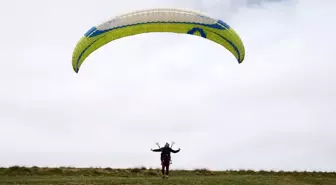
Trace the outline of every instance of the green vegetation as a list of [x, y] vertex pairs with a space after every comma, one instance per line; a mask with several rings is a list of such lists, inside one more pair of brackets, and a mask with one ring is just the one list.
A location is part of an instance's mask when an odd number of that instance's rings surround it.
[[66, 167], [54, 168], [32, 167], [26, 167], [15, 166], [8, 168], [0, 168], [0, 185], [75, 185], [152, 185], [156, 184], [179, 185], [192, 185], [190, 184], [202, 185], [206, 184], [213, 185], [336, 185], [336, 172], [283, 172], [242, 170], [240, 171], [210, 171], [206, 169], [186, 170], [175, 170], [171, 171], [169, 179], [161, 179], [161, 174], [160, 169], [148, 169], [144, 167], [128, 169], [94, 168], [76, 168]]

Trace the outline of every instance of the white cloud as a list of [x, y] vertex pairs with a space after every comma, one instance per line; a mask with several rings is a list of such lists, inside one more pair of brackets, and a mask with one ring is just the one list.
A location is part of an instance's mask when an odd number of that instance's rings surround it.
[[[333, 156], [336, 138], [333, 133], [336, 107], [334, 62], [332, 58], [335, 28], [332, 22], [336, 3], [332, 1], [283, 1], [209, 0], [205, 1], [147, 0], [137, 4], [130, 0], [118, 3], [102, 0], [97, 3], [54, 1], [17, 1], [3, 3], [0, 19], [3, 23], [2, 55], [0, 73], [1, 90], [0, 95], [0, 165], [57, 165], [129, 167], [141, 165], [158, 167], [159, 155], [148, 150], [158, 141], [162, 142], [175, 140], [182, 152], [173, 156], [173, 168], [207, 167], [211, 169], [245, 168], [262, 169], [305, 170], [335, 170], [336, 162]], [[233, 27], [241, 36], [246, 46], [246, 60], [239, 66], [231, 54], [221, 47], [204, 39], [186, 35], [158, 34], [140, 35], [119, 40], [104, 47], [90, 56], [83, 65], [78, 75], [73, 72], [71, 64], [72, 49], [81, 35], [94, 24], [116, 14], [148, 7], [177, 7], [197, 9], [221, 18]]]

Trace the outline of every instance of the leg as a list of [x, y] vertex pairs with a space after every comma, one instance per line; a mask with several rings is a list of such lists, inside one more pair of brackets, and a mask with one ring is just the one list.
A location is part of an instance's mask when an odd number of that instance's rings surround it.
[[162, 177], [164, 180], [165, 176], [165, 165], [166, 167], [165, 162], [164, 160], [161, 161], [162, 169]]
[[169, 165], [170, 164], [166, 165], [166, 174], [168, 178], [169, 172]]
[[162, 171], [162, 175], [166, 174], [164, 173], [165, 171], [165, 166], [164, 161], [161, 161]]

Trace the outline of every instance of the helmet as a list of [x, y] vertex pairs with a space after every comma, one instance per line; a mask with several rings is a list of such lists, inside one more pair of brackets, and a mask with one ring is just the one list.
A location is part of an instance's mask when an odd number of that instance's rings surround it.
[[169, 143], [167, 142], [166, 141], [165, 147], [169, 147]]

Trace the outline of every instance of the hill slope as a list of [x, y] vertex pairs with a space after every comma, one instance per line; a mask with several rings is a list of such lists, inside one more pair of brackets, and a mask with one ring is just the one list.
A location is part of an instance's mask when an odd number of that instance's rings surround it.
[[172, 185], [189, 185], [193, 184], [226, 185], [316, 185], [336, 185], [336, 173], [320, 172], [278, 172], [256, 171], [249, 170], [241, 171], [211, 171], [204, 169], [188, 170], [175, 170], [171, 171], [169, 179], [161, 179], [160, 169], [147, 169], [144, 167], [140, 168], [124, 169], [98, 168], [80, 168], [62, 167], [58, 168], [26, 167], [13, 166], [9, 168], [0, 168], [0, 185], [9, 184], [42, 185], [46, 184], [51, 185], [96, 185], [100, 184], [105, 185], [115, 185], [119, 184], [138, 185], [163, 184]]

